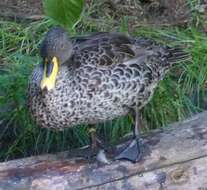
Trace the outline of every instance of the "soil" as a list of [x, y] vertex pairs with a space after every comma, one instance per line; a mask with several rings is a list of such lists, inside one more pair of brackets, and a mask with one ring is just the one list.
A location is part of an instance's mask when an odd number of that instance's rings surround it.
[[[144, 25], [182, 25], [188, 22], [190, 17], [189, 13], [190, 13], [189, 9], [187, 5], [187, 0], [126, 0], [95, 0], [95, 10], [91, 18], [101, 19], [105, 16], [109, 15], [115, 18], [119, 21], [121, 17], [126, 16], [129, 18], [129, 22], [131, 26]], [[41, 19], [43, 14], [42, 4], [42, 0], [1, 0], [0, 5], [0, 17], [8, 18], [27, 19]], [[92, 4], [94, 1], [92, 0], [85, 0], [87, 5]]]
[[132, 27], [142, 25], [182, 25], [190, 21], [190, 10], [187, 4], [187, 0], [141, 0], [137, 1], [131, 0], [97, 0], [96, 3], [96, 8], [94, 13], [94, 17], [97, 18], [97, 17], [101, 18], [106, 15], [109, 15], [113, 17], [118, 18], [125, 16], [127, 16], [129, 21]]
[[0, 5], [0, 17], [9, 18], [15, 18], [19, 19], [30, 18], [32, 19], [33, 18], [35, 19], [37, 15], [42, 15], [42, 0], [1, 0]]

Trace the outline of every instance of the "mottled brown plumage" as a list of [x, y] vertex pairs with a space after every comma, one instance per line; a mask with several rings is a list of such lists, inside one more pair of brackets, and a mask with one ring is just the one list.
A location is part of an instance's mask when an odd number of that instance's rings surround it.
[[[42, 59], [55, 56], [61, 58], [61, 63], [56, 80], [55, 88], [49, 91], [40, 89], [40, 82], [42, 78], [42, 70], [40, 65], [36, 67], [31, 78], [29, 90], [29, 108], [38, 125], [48, 128], [62, 129], [66, 127], [72, 127], [80, 123], [93, 124], [110, 120], [128, 114], [131, 110], [136, 108], [140, 109], [148, 103], [152, 96], [156, 87], [159, 82], [176, 62], [190, 57], [180, 49], [176, 48], [171, 48], [153, 41], [153, 40], [141, 37], [135, 38], [116, 33], [100, 33], [83, 37], [70, 39], [63, 37], [67, 35], [61, 28], [54, 28], [47, 34], [42, 46], [41, 55]], [[61, 49], [64, 49], [64, 53]]]

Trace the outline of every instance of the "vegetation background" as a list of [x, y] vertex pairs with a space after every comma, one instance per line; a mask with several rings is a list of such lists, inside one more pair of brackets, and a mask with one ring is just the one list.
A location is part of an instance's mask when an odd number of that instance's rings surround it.
[[[169, 123], [181, 120], [193, 114], [207, 109], [207, 53], [206, 16], [207, 2], [196, 0], [114, 0], [95, 0], [75, 0], [46, 0], [42, 2], [41, 0], [3, 0], [0, 4], [0, 161], [51, 152], [63, 151], [89, 144], [89, 136], [87, 132], [87, 126], [78, 126], [72, 129], [68, 129], [61, 132], [38, 128], [32, 120], [26, 106], [26, 96], [28, 80], [34, 66], [40, 62], [39, 53], [39, 46], [46, 32], [53, 26], [59, 24], [64, 26], [69, 32], [71, 36], [82, 35], [93, 32], [102, 31], [112, 31], [121, 32], [135, 36], [144, 36], [153, 38], [161, 42], [173, 46], [179, 45], [185, 47], [192, 55], [192, 59], [191, 63], [182, 63], [173, 68], [171, 71], [159, 85], [152, 100], [142, 111], [142, 117], [144, 125], [143, 132], [146, 132], [152, 129], [166, 127]], [[98, 134], [109, 144], [118, 142], [125, 134], [131, 132], [131, 120], [130, 116], [118, 119], [97, 125]]]

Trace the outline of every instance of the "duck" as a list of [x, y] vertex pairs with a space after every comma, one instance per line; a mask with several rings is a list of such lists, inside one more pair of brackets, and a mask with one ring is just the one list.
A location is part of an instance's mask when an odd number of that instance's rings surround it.
[[139, 37], [135, 38], [125, 34], [105, 32], [95, 33], [84, 36], [74, 37], [70, 37], [66, 30], [61, 27], [57, 26], [50, 29], [46, 34], [40, 46], [40, 53], [41, 61], [34, 69], [29, 81], [28, 96], [28, 106], [32, 116], [39, 127], [61, 130], [74, 127], [83, 124], [90, 126], [131, 114], [134, 120], [133, 129], [133, 138], [128, 146], [114, 157], [116, 160], [126, 159], [137, 163], [142, 157], [142, 144], [140, 134], [140, 111], [151, 99], [157, 86], [171, 68], [178, 63], [189, 60], [190, 55], [180, 47], [172, 47], [159, 43], [152, 39], [144, 37]]

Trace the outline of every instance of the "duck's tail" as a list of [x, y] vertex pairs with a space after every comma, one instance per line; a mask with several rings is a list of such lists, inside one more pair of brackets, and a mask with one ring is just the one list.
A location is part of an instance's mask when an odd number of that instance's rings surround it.
[[178, 47], [173, 48], [171, 47], [167, 47], [167, 53], [168, 51], [167, 59], [170, 64], [171, 65], [175, 65], [173, 64], [185, 61], [191, 61], [192, 59], [191, 54], [183, 50], [182, 48]]
[[188, 61], [192, 59], [190, 54], [181, 47], [170, 47], [163, 44], [158, 43], [154, 40], [149, 38], [141, 37], [140, 38], [132, 39], [132, 43], [134, 43], [140, 50], [140, 46], [141, 47], [145, 49], [148, 49], [156, 53], [161, 57], [163, 58], [163, 61], [166, 62], [161, 64], [171, 65], [174, 65], [174, 63], [178, 63], [182, 61]]

